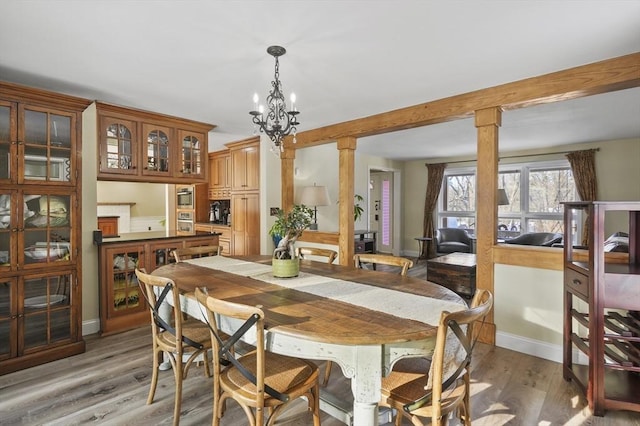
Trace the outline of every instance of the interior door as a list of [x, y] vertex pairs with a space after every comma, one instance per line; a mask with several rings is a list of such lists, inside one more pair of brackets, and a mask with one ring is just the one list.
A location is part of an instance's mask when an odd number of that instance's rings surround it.
[[393, 204], [393, 191], [394, 185], [392, 172], [376, 172], [372, 171], [370, 174], [370, 199], [371, 205], [369, 205], [371, 230], [377, 230], [377, 251], [385, 253], [393, 253], [393, 230], [393, 217], [394, 213]]

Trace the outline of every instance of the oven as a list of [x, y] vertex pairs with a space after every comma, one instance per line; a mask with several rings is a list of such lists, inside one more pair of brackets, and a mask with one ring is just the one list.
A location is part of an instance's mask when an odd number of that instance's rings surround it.
[[176, 230], [179, 235], [191, 235], [195, 233], [194, 224], [194, 215], [192, 211], [177, 211], [177, 228]]
[[194, 209], [194, 186], [177, 186], [176, 189], [176, 209]]

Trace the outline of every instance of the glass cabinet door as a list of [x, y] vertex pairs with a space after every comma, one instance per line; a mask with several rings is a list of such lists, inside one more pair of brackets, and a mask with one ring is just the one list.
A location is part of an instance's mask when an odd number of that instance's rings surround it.
[[17, 316], [16, 307], [16, 301], [15, 278], [5, 278], [0, 280], [0, 360], [16, 356], [17, 348], [17, 327], [16, 320]]
[[172, 141], [171, 128], [144, 123], [143, 126], [144, 143], [143, 154], [146, 161], [143, 168], [143, 174], [152, 175], [170, 175], [172, 156], [171, 149]]
[[73, 195], [53, 194], [36, 194], [25, 191], [23, 196], [24, 203], [22, 215], [23, 219], [23, 235], [18, 247], [18, 254], [22, 260], [21, 264], [27, 267], [41, 267], [45, 264], [49, 264], [65, 262], [70, 262], [73, 258], [71, 218], [71, 207], [75, 204]]
[[171, 263], [175, 263], [175, 258], [172, 253], [176, 249], [182, 247], [182, 242], [179, 241], [172, 244], [163, 243], [153, 244], [150, 247], [152, 255], [151, 260], [155, 265], [150, 265], [150, 272], [161, 266], [166, 265]]
[[140, 287], [135, 272], [135, 268], [144, 268], [143, 250], [137, 247], [133, 247], [129, 249], [113, 249], [107, 250], [107, 270], [111, 276], [106, 278], [111, 280], [111, 285], [107, 284], [107, 298], [109, 317], [129, 314], [133, 312], [145, 309], [144, 297], [140, 292]]
[[100, 172], [124, 174], [135, 174], [138, 172], [137, 167], [137, 148], [135, 136], [135, 122], [128, 120], [124, 120], [117, 118], [102, 116], [100, 128], [100, 160], [99, 164]]
[[180, 149], [180, 163], [178, 172], [184, 177], [191, 177], [204, 178], [202, 163], [203, 150], [204, 134], [189, 132], [181, 130], [179, 133]]
[[16, 179], [15, 172], [17, 163], [15, 150], [17, 139], [16, 119], [15, 114], [15, 108], [11, 103], [0, 101], [0, 181], [11, 181]]
[[74, 155], [75, 143], [73, 135], [75, 131], [75, 118], [73, 114], [29, 107], [21, 106], [20, 110], [19, 145], [22, 151], [19, 156], [23, 162], [22, 175], [18, 178], [26, 183], [30, 181], [35, 183], [50, 182], [70, 183], [75, 181], [75, 173], [73, 169], [72, 152]]
[[0, 271], [10, 270], [15, 268], [16, 261], [15, 257], [15, 252], [17, 232], [15, 202], [16, 193], [6, 190], [0, 190]]
[[23, 305], [23, 320], [24, 336], [22, 344], [24, 353], [28, 353], [30, 350], [58, 342], [70, 340], [75, 333], [73, 329], [71, 301], [74, 276], [70, 273], [57, 273], [48, 275], [42, 275], [24, 278], [23, 289], [24, 294]]

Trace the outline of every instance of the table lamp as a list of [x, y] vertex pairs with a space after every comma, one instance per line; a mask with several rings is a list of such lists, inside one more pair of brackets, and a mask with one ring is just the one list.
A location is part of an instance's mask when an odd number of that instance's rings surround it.
[[314, 186], [310, 186], [304, 187], [301, 195], [300, 202], [302, 204], [309, 207], [313, 206], [314, 212], [314, 223], [309, 226], [309, 229], [313, 230], [317, 230], [317, 206], [326, 206], [330, 205], [330, 201], [328, 191], [325, 186], [316, 186], [314, 183]]
[[504, 189], [498, 189], [498, 204], [499, 206], [504, 205], [509, 205], [510, 203], [506, 193], [506, 190]]

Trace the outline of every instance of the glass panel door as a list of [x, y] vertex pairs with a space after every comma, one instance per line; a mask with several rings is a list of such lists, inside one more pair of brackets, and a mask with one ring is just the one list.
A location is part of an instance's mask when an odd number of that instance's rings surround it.
[[74, 126], [73, 116], [38, 110], [23, 108], [23, 138], [24, 160], [23, 174], [26, 181], [30, 180], [56, 182], [71, 182], [74, 178], [72, 171], [71, 156], [73, 147], [72, 130]]
[[71, 310], [71, 287], [73, 277], [71, 273], [63, 273], [54, 275], [31, 277], [25, 277], [24, 282], [24, 298], [23, 302], [24, 314], [24, 338], [23, 342], [24, 352], [60, 341], [69, 340], [72, 335]]
[[8, 181], [17, 178], [11, 174], [14, 173], [16, 168], [14, 147], [16, 142], [16, 132], [14, 110], [10, 103], [0, 101], [0, 181], [4, 180]]
[[24, 193], [23, 226], [23, 241], [19, 249], [22, 253], [24, 266], [32, 265], [41, 267], [43, 263], [69, 262], [73, 254], [72, 246], [71, 213], [72, 195], [53, 195]]

